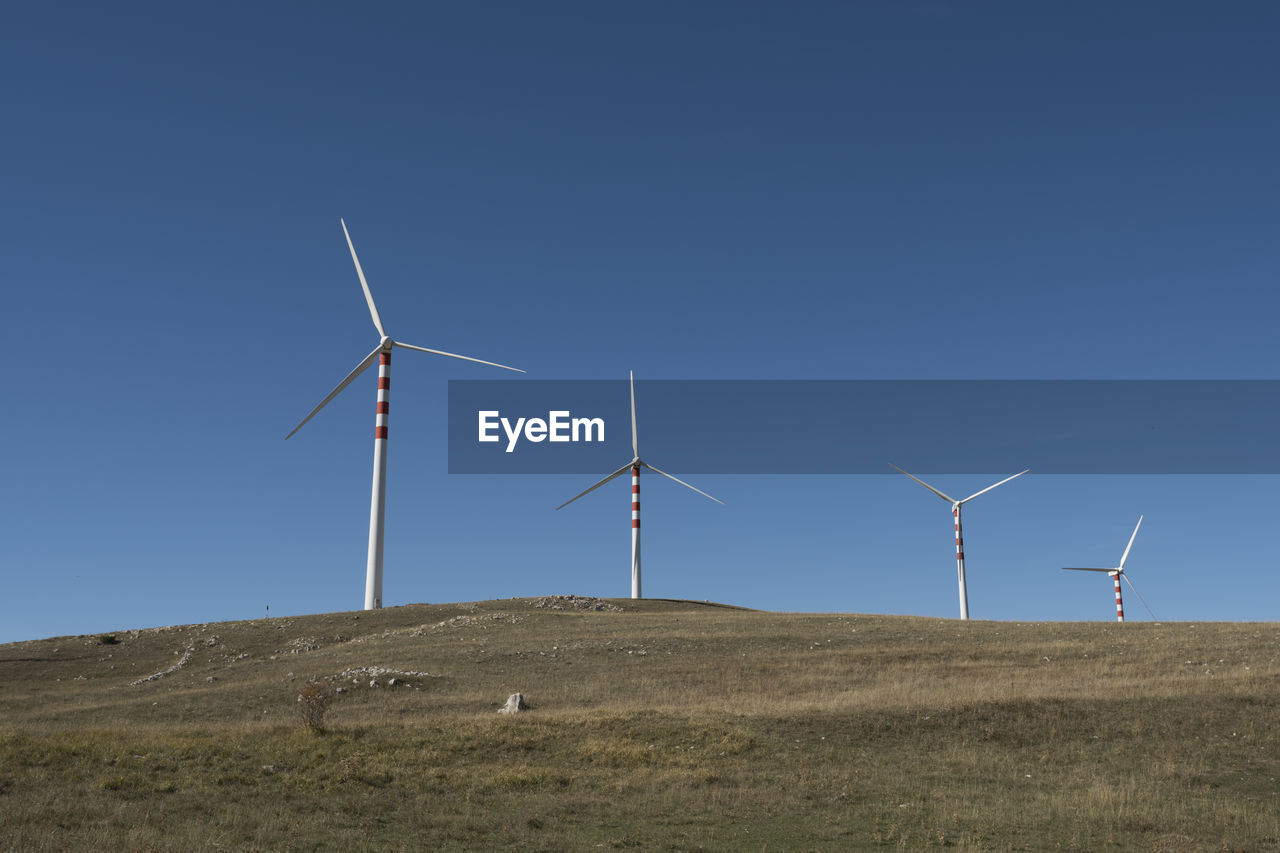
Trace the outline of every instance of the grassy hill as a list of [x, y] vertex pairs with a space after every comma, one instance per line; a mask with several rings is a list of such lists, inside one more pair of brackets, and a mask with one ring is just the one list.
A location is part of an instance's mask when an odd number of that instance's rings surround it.
[[[438, 849], [839, 850], [948, 847], [964, 850], [1280, 850], [1280, 627], [1275, 624], [999, 623], [833, 614], [776, 614], [694, 602], [548, 598], [402, 607], [376, 611], [175, 627], [0, 645], [0, 850], [285, 850]], [[319, 734], [303, 727], [299, 692], [315, 680], [339, 688]], [[513, 717], [494, 713], [517, 690], [532, 708]]]

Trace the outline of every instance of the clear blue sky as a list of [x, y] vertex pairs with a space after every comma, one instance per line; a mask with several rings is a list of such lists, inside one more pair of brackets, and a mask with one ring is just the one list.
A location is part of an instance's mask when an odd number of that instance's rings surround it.
[[[368, 373], [286, 444], [283, 436], [377, 343], [337, 220], [345, 216], [390, 334], [409, 342], [515, 365], [542, 379], [655, 379], [1066, 378], [1277, 378], [1280, 8], [1272, 3], [869, 2], [743, 3], [27, 4], [7, 8], [1, 33], [0, 244], [5, 294], [0, 333], [6, 383], [0, 405], [0, 641], [194, 622], [360, 608], [363, 594], [375, 379]], [[1147, 515], [1127, 569], [1162, 620], [1275, 620], [1279, 598], [1275, 476], [1037, 476], [1034, 472], [966, 506], [969, 595], [974, 618], [1048, 620], [1112, 619], [1109, 580], [1058, 566], [1114, 564], [1139, 514]], [[645, 480], [645, 593], [775, 609], [957, 615], [949, 507], [887, 468], [885, 476], [690, 476], [724, 508], [669, 483]], [[623, 478], [558, 514], [552, 508], [591, 483], [580, 476], [451, 476], [446, 473], [446, 381], [513, 374], [403, 350], [396, 357], [389, 472], [385, 599], [389, 605], [559, 593], [628, 595], [629, 489]], [[1023, 467], [1011, 458], [1007, 470], [933, 478], [947, 492], [967, 494]], [[1130, 596], [1129, 618], [1150, 618]]]

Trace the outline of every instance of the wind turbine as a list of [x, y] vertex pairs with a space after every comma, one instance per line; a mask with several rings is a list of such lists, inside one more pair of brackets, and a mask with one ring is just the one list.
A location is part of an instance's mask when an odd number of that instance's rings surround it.
[[364, 608], [369, 610], [382, 608], [386, 460], [388, 435], [391, 350], [397, 347], [461, 359], [520, 372], [525, 371], [483, 360], [413, 345], [393, 340], [386, 332], [344, 221], [340, 220], [360, 283], [375, 327], [380, 337], [379, 343], [285, 438], [289, 439], [377, 359], [379, 367], [372, 490]]
[[1141, 515], [1118, 566], [1113, 568], [1064, 567], [1064, 570], [1107, 572], [1114, 579], [1117, 622], [1124, 622], [1124, 618], [1120, 580], [1123, 576], [1125, 581], [1138, 596], [1155, 621], [1155, 615], [1124, 572], [1124, 564], [1129, 554], [1143, 519]]
[[1028, 472], [1029, 468], [983, 489], [961, 500], [955, 499], [889, 462], [889, 465], [934, 493], [952, 505], [955, 528], [960, 611], [960, 619], [965, 620], [969, 619], [967, 596], [961, 517], [961, 505]]
[[674, 481], [714, 501], [723, 505], [722, 501], [659, 469], [642, 460], [639, 455], [635, 413], [634, 374], [632, 370], [630, 377], [633, 459], [619, 469], [556, 508], [557, 511], [587, 494], [621, 475], [630, 469], [632, 476], [632, 551], [631, 572], [632, 588], [631, 599], [641, 599], [640, 512], [640, 496], [639, 485], [640, 471], [643, 467]]

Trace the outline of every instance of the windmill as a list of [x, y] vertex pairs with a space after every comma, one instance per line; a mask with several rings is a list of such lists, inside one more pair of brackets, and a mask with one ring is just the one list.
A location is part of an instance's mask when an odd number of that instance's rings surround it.
[[951, 504], [953, 512], [956, 538], [956, 550], [960, 611], [960, 619], [965, 620], [969, 619], [961, 518], [961, 508], [963, 504], [1028, 472], [1029, 468], [983, 489], [961, 500], [957, 500], [891, 463], [891, 467], [915, 481]]
[[638, 442], [636, 424], [634, 384], [634, 375], [631, 371], [630, 383], [631, 395], [631, 419], [633, 454], [633, 459], [619, 469], [556, 508], [557, 511], [610, 481], [620, 476], [630, 469], [632, 476], [632, 552], [631, 571], [632, 589], [631, 598], [636, 599], [641, 598], [640, 518], [640, 496], [639, 485], [640, 471], [642, 467], [668, 478], [722, 505], [723, 502], [671, 475], [658, 469], [641, 459], [638, 450]]
[[1115, 590], [1116, 613], [1118, 622], [1124, 622], [1121, 582], [1122, 576], [1142, 602], [1155, 621], [1155, 615], [1124, 572], [1124, 565], [1143, 519], [1141, 515], [1127, 546], [1118, 565], [1113, 568], [1064, 567], [1064, 570], [1106, 572], [1113, 578]]
[[379, 343], [285, 438], [289, 439], [377, 359], [379, 367], [373, 474], [365, 596], [365, 610], [382, 608], [386, 457], [387, 453], [391, 350], [397, 347], [461, 359], [520, 372], [525, 371], [487, 361], [395, 341], [387, 335], [344, 221], [340, 220], [358, 277], [366, 299], [373, 323], [380, 337]]

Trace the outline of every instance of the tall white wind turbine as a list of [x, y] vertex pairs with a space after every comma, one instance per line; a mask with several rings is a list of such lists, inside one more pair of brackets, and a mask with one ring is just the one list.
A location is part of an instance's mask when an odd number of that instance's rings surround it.
[[969, 618], [962, 532], [961, 509], [963, 504], [1030, 471], [1027, 469], [987, 487], [961, 500], [957, 500], [900, 468], [890, 462], [890, 466], [907, 476], [951, 504], [954, 518], [960, 611], [960, 618], [965, 621]]
[[632, 476], [632, 547], [631, 573], [632, 587], [631, 598], [638, 599], [642, 597], [641, 586], [640, 525], [640, 496], [639, 485], [640, 471], [643, 467], [674, 481], [718, 503], [723, 504], [720, 500], [651, 465], [640, 458], [636, 425], [634, 385], [634, 373], [631, 372], [630, 384], [631, 394], [631, 418], [633, 453], [633, 459], [619, 469], [556, 508], [558, 510], [623, 474], [630, 468]]
[[1124, 618], [1122, 598], [1121, 578], [1123, 577], [1151, 615], [1153, 620], [1157, 618], [1124, 572], [1124, 564], [1129, 554], [1144, 516], [1140, 516], [1139, 520], [1117, 567], [1109, 568], [1075, 567], [1064, 567], [1064, 570], [1106, 572], [1112, 577], [1114, 584], [1117, 621], [1124, 622]]
[[380, 342], [285, 438], [290, 438], [355, 379], [371, 366], [376, 358], [379, 363], [379, 371], [375, 433], [373, 475], [364, 609], [369, 610], [382, 608], [386, 460], [388, 436], [391, 349], [398, 347], [470, 361], [520, 372], [525, 371], [495, 363], [392, 340], [386, 332], [344, 221], [340, 220], [357, 274], [375, 327], [380, 337]]

